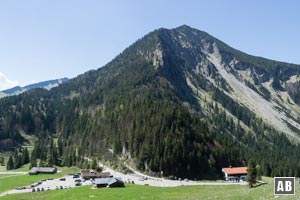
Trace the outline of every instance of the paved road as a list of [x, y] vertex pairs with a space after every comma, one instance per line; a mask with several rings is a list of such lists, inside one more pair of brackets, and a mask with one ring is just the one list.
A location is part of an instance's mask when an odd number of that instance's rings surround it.
[[27, 174], [29, 173], [27, 172], [19, 172], [15, 171], [15, 172], [6, 171], [2, 171], [2, 173], [0, 170], [0, 175], [11, 175], [9, 174], [14, 175]]
[[161, 178], [152, 177], [150, 176], [137, 171], [127, 166], [134, 173], [128, 174], [124, 174], [116, 171], [106, 166], [101, 163], [98, 164], [103, 167], [103, 171], [108, 172], [109, 172], [115, 177], [120, 177], [123, 181], [131, 183], [132, 181], [136, 184], [143, 185], [155, 186], [160, 187], [173, 187], [187, 185], [246, 185], [247, 183], [248, 182], [230, 183], [232, 182], [218, 181], [193, 181], [189, 180], [187, 181], [181, 180], [183, 181], [176, 180], [172, 180]]

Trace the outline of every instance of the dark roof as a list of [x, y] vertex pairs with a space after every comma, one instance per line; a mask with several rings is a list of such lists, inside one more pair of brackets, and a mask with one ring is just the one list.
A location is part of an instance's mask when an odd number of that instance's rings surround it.
[[109, 182], [108, 181], [108, 185], [111, 185], [117, 182], [119, 182], [123, 183], [122, 179], [118, 177], [119, 178], [111, 178]]
[[97, 185], [101, 185], [105, 184], [108, 185], [111, 180], [112, 179], [114, 178], [97, 178], [94, 180], [94, 184]]

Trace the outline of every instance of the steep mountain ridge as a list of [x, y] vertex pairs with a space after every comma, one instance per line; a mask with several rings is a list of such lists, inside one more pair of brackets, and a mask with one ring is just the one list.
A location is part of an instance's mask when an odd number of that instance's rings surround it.
[[[124, 160], [137, 168], [154, 174], [163, 171], [165, 176], [172, 175], [184, 177], [211, 178], [220, 175], [222, 167], [230, 165], [244, 165], [250, 157], [261, 164], [262, 174], [271, 176], [288, 174], [287, 169], [294, 169], [293, 174], [299, 173], [300, 162], [296, 159], [300, 152], [297, 142], [299, 138], [299, 107], [297, 100], [299, 93], [294, 84], [298, 83], [299, 66], [247, 55], [232, 48], [206, 33], [184, 25], [174, 29], [158, 29], [148, 34], [129, 47], [105, 66], [97, 70], [90, 71], [51, 90], [36, 89], [14, 97], [0, 99], [0, 136], [1, 150], [6, 150], [21, 145], [24, 140], [22, 134], [35, 135], [38, 139], [32, 156], [47, 163], [49, 155], [47, 145], [52, 138], [57, 138], [58, 152], [62, 164], [83, 166], [83, 157], [92, 157], [105, 160], [112, 160], [111, 152], [121, 156]], [[287, 161], [281, 160], [284, 155]]]
[[[177, 62], [181, 67], [180, 71], [184, 74], [185, 78], [191, 77], [190, 72], [194, 72], [206, 78], [206, 80], [217, 86], [221, 84], [221, 89], [236, 101], [246, 106], [266, 122], [281, 132], [288, 134], [292, 139], [299, 140], [299, 136], [295, 134], [295, 130], [300, 130], [300, 126], [298, 117], [300, 113], [299, 105], [292, 101], [294, 98], [289, 96], [290, 91], [289, 86], [299, 82], [300, 66], [281, 62], [274, 61], [258, 57], [251, 56], [235, 50], [204, 32], [196, 30], [185, 25], [176, 29], [170, 30], [162, 30], [164, 37], [169, 33], [169, 43], [165, 45], [174, 51], [169, 53], [177, 56]], [[182, 77], [179, 86], [186, 85], [186, 80]], [[274, 83], [275, 79], [279, 81], [279, 86], [275, 88]], [[175, 75], [176, 79], [173, 84], [174, 86], [178, 81], [178, 76]], [[182, 91], [187, 91], [191, 88], [185, 87]], [[248, 64], [249, 61], [255, 61], [251, 64]], [[291, 130], [291, 126], [295, 128]]]

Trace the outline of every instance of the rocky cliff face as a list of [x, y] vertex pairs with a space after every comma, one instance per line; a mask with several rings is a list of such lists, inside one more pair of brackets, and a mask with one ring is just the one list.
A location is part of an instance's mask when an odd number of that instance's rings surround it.
[[[159, 30], [157, 35], [160, 41], [159, 47], [152, 52], [160, 52], [160, 63], [166, 63], [160, 66], [162, 71], [166, 68], [181, 71], [182, 75], [181, 79], [174, 78], [173, 83], [176, 84], [181, 81], [179, 88], [187, 84], [199, 101], [210, 96], [209, 91], [193, 84], [196, 75], [206, 80], [210, 84], [222, 90], [235, 101], [251, 110], [257, 117], [262, 119], [277, 130], [284, 133], [297, 140], [300, 128], [299, 119], [300, 110], [299, 103], [299, 82], [300, 66], [286, 63], [273, 61], [263, 58], [251, 56], [236, 50], [232, 48], [206, 33], [187, 26], [183, 26], [170, 30], [163, 29]], [[152, 54], [153, 65], [157, 67], [157, 54]], [[175, 62], [168, 65], [170, 54]]]

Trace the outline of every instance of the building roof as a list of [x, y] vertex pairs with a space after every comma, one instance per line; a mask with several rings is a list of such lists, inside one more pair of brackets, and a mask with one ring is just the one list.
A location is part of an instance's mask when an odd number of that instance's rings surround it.
[[56, 171], [56, 168], [52, 167], [34, 167], [28, 172], [31, 173], [52, 173]]
[[229, 175], [234, 174], [247, 174], [247, 167], [231, 167], [227, 168], [223, 168], [222, 171], [227, 174]]
[[114, 177], [113, 179], [112, 177], [108, 184], [109, 186], [115, 183], [119, 182], [120, 183], [124, 183], [120, 177]]
[[99, 177], [110, 177], [110, 172], [95, 172], [91, 170], [81, 170], [81, 176], [84, 177], [96, 177], [94, 178]]
[[95, 185], [100, 185], [104, 184], [108, 185], [112, 178], [96, 178], [94, 182]]
[[105, 184], [106, 185], [110, 185], [114, 183], [119, 182], [123, 183], [122, 179], [118, 177], [112, 177], [110, 178], [96, 178], [94, 182], [95, 185], [101, 185]]

